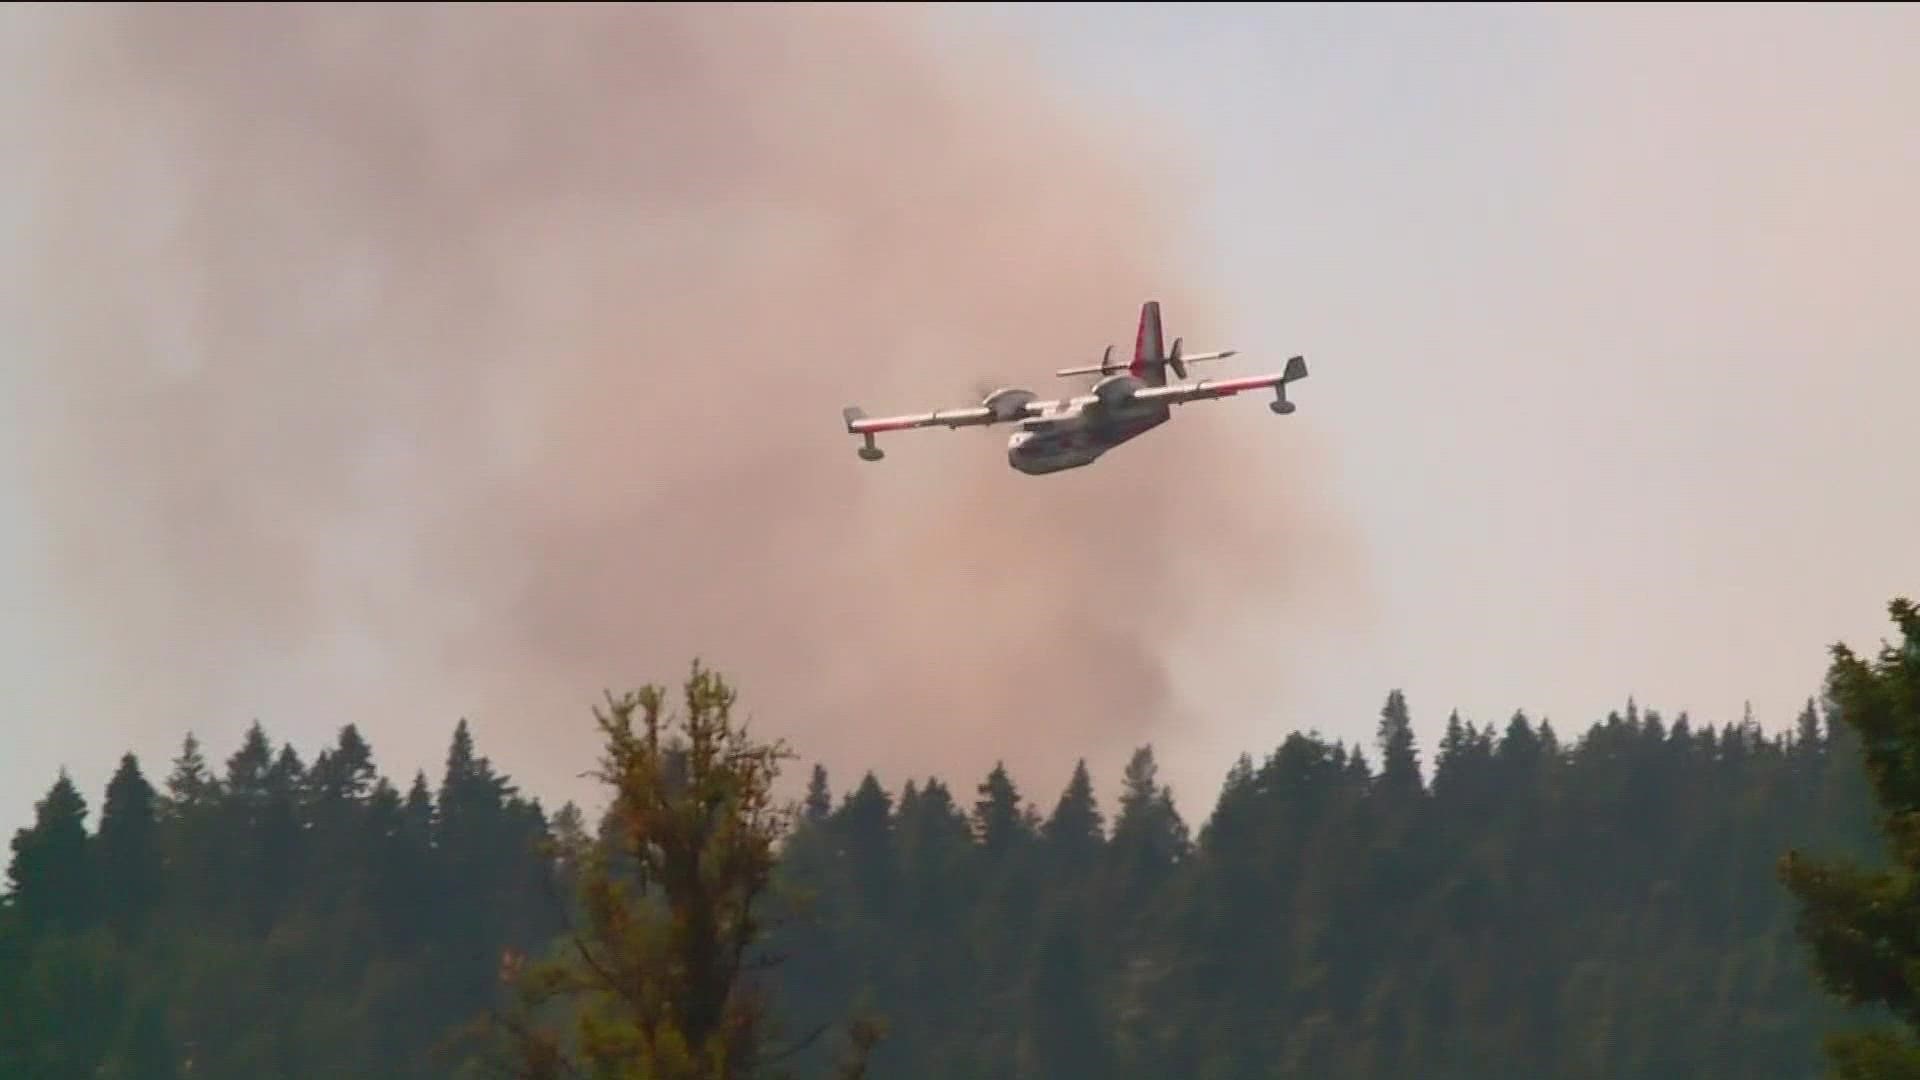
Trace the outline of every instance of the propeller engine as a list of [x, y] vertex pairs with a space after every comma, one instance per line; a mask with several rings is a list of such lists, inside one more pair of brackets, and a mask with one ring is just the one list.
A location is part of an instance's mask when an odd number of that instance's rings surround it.
[[1027, 404], [1037, 399], [1038, 395], [1030, 390], [1012, 387], [1004, 387], [992, 391], [984, 397], [982, 404], [993, 413], [995, 419], [1004, 422], [1019, 418]]

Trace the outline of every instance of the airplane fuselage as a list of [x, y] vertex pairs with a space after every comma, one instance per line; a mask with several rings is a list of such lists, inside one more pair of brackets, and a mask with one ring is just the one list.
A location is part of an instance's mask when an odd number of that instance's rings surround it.
[[1133, 405], [1095, 415], [1083, 410], [1067, 416], [1045, 418], [1010, 436], [1008, 444], [1008, 460], [1012, 468], [1026, 475], [1044, 475], [1091, 464], [1107, 452], [1161, 425], [1170, 419], [1171, 409], [1165, 405]]

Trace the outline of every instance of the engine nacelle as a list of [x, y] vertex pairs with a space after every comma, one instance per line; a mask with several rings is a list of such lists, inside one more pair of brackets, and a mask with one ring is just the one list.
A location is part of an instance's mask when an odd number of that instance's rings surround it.
[[1032, 391], [1020, 388], [1006, 387], [994, 391], [983, 400], [983, 406], [990, 410], [997, 420], [1006, 421], [1018, 418], [1027, 404], [1037, 399], [1038, 395]]
[[1142, 385], [1139, 380], [1128, 374], [1115, 374], [1102, 379], [1094, 385], [1091, 392], [1104, 406], [1115, 407], [1125, 404]]

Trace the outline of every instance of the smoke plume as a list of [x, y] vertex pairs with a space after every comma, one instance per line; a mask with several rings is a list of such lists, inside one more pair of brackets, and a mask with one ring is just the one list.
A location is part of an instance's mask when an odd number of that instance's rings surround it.
[[21, 331], [35, 376], [19, 410], [63, 613], [87, 626], [115, 710], [170, 733], [263, 724], [316, 737], [355, 719], [386, 758], [434, 764], [455, 717], [470, 717], [483, 750], [545, 796], [593, 761], [589, 709], [603, 690], [678, 678], [696, 655], [735, 677], [757, 728], [832, 766], [841, 790], [872, 766], [890, 783], [933, 771], [965, 786], [1004, 757], [1031, 797], [1049, 804], [1077, 755], [1108, 767], [1179, 714], [1164, 655], [1198, 618], [1306, 603], [1307, 586], [1342, 568], [1331, 520], [1313, 500], [1310, 463], [1279, 487], [1249, 481], [1212, 410], [1259, 410], [1274, 438], [1303, 439], [1255, 402], [1203, 407], [1094, 469], [1034, 480], [1007, 469], [1003, 430], [900, 434], [878, 466], [858, 461], [838, 411], [857, 402], [876, 414], [969, 404], [981, 379], [1077, 392], [1047, 374], [1130, 338], [1138, 301], [1152, 295], [1194, 349], [1236, 344], [1266, 369], [1285, 358], [1229, 338], [1200, 285], [1175, 278], [1184, 193], [1158, 182], [1159, 140], [1053, 106], [1007, 56], [959, 61], [931, 51], [902, 11], [808, 6], [165, 6], [58, 8], [33, 19], [36, 91], [16, 159], [33, 197]]

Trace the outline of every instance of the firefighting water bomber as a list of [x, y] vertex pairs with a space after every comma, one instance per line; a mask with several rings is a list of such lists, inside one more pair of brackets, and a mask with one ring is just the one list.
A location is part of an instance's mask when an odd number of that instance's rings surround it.
[[[1170, 349], [1164, 348], [1159, 302], [1148, 300], [1141, 307], [1132, 359], [1125, 366], [1113, 362], [1114, 345], [1107, 346], [1100, 365], [1058, 370], [1056, 377], [1098, 376], [1087, 394], [1043, 401], [1031, 390], [1008, 386], [993, 391], [977, 406], [872, 419], [857, 405], [842, 410], [847, 432], [864, 438], [857, 455], [872, 463], [885, 457], [874, 438], [880, 433], [930, 427], [960, 428], [1004, 424], [1017, 425], [1007, 444], [1009, 466], [1026, 475], [1045, 475], [1092, 464], [1113, 448], [1139, 437], [1169, 421], [1173, 405], [1224, 398], [1250, 390], [1272, 389], [1275, 396], [1268, 409], [1279, 415], [1291, 414], [1297, 406], [1287, 398], [1287, 384], [1308, 377], [1304, 357], [1291, 356], [1281, 373], [1234, 378], [1188, 381], [1186, 364], [1230, 358], [1236, 349], [1183, 355], [1181, 338], [1175, 338]], [[1181, 382], [1167, 383], [1168, 369]]]

